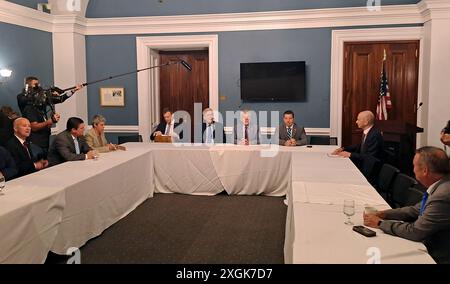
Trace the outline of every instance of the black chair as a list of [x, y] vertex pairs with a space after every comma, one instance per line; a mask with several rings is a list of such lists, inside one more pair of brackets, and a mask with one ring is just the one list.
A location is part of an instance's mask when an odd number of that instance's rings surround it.
[[140, 135], [132, 135], [130, 136], [119, 136], [118, 139], [118, 144], [122, 144], [130, 142], [143, 142], [142, 136]]
[[336, 137], [330, 137], [330, 145], [334, 145], [337, 146], [338, 144], [338, 138]]
[[333, 137], [331, 138], [328, 136], [310, 136], [310, 145], [337, 145], [337, 138]]
[[377, 190], [383, 197], [387, 202], [391, 198], [389, 195], [389, 190], [391, 187], [392, 183], [395, 178], [400, 172], [397, 168], [389, 164], [384, 164], [381, 168], [378, 178], [377, 187], [376, 185]]
[[390, 205], [395, 208], [404, 207], [407, 203], [409, 199], [410, 192], [409, 188], [414, 187], [417, 185], [417, 181], [414, 179], [404, 174], [400, 173], [396, 177], [393, 182], [392, 187], [391, 194]]
[[412, 187], [408, 188], [408, 193], [404, 203], [403, 206], [413, 206], [420, 202], [422, 202], [421, 201], [423, 197], [424, 191], [422, 191], [418, 189], [415, 187]]
[[374, 157], [370, 156], [367, 156], [362, 160], [362, 164], [361, 171], [366, 178], [372, 186], [376, 187], [378, 182], [378, 179], [382, 165], [382, 162], [378, 159]]

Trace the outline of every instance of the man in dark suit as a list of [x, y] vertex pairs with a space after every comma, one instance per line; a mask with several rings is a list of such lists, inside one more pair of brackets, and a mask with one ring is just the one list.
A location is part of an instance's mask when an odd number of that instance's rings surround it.
[[368, 163], [374, 158], [383, 161], [384, 157], [384, 144], [383, 137], [381, 131], [374, 126], [375, 120], [374, 114], [370, 111], [362, 111], [358, 116], [356, 123], [359, 128], [363, 130], [363, 133], [361, 141], [359, 144], [338, 149], [333, 152], [334, 155], [339, 155], [343, 157], [350, 158], [357, 167], [364, 173], [365, 167], [366, 165], [363, 163]]
[[279, 145], [284, 146], [300, 146], [307, 145], [307, 138], [306, 133], [304, 127], [299, 126], [294, 122], [295, 116], [292, 111], [286, 111], [283, 116], [283, 123], [279, 127], [278, 131], [279, 133]]
[[248, 110], [240, 111], [240, 121], [238, 121], [234, 128], [234, 144], [241, 145], [256, 145], [260, 144], [260, 134], [258, 124], [252, 122], [251, 117], [252, 113]]
[[74, 117], [68, 119], [66, 130], [56, 136], [54, 141], [50, 148], [49, 155], [49, 162], [51, 166], [52, 166], [69, 161], [78, 161], [90, 159], [94, 159], [94, 151], [89, 147], [84, 138], [85, 125], [82, 119]]
[[441, 149], [433, 147], [425, 147], [416, 151], [416, 154], [413, 161], [414, 167], [414, 172], [417, 180], [429, 189], [423, 195], [423, 200], [414, 206], [377, 212], [373, 214], [364, 215], [364, 222], [366, 226], [380, 229], [388, 234], [414, 241], [423, 242], [427, 248], [430, 255], [434, 258], [437, 263], [450, 263], [450, 167], [448, 163], [448, 157], [445, 152]]
[[174, 122], [173, 113], [170, 109], [164, 107], [163, 112], [163, 116], [164, 120], [158, 125], [156, 129], [151, 135], [150, 139], [153, 141], [155, 140], [156, 136], [171, 136], [174, 140], [183, 139], [183, 132], [177, 133], [175, 129], [182, 124]]
[[11, 155], [4, 147], [0, 146], [0, 171], [7, 181], [8, 181], [16, 177], [17, 173], [18, 173], [14, 160]]
[[48, 167], [48, 161], [43, 159], [39, 160], [34, 160], [33, 155], [32, 149], [29, 142], [27, 140], [30, 135], [31, 131], [31, 126], [29, 121], [25, 118], [17, 118], [14, 123], [14, 136], [8, 141], [7, 146], [8, 151], [10, 152], [15, 161], [18, 171], [18, 177], [24, 176], [30, 174]]
[[206, 108], [203, 112], [203, 118], [204, 122], [202, 124], [202, 143], [211, 144], [217, 144], [226, 143], [226, 137], [223, 124], [219, 122], [215, 122], [214, 115], [214, 111], [210, 108]]

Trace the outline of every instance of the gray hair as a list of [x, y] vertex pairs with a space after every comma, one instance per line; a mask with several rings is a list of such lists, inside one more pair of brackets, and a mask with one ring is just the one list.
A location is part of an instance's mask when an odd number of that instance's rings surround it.
[[101, 115], [95, 115], [92, 120], [92, 126], [99, 125], [97, 124], [104, 122], [102, 123], [106, 123], [106, 121], [105, 117], [104, 117]]
[[450, 172], [450, 168], [449, 159], [445, 151], [439, 148], [435, 147], [427, 146], [428, 147], [423, 147], [415, 151], [419, 156], [419, 163], [423, 166], [428, 168], [430, 172], [438, 174], [446, 175]]

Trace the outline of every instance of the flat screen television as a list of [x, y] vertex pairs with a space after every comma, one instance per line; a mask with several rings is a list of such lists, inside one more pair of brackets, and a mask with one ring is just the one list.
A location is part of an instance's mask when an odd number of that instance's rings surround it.
[[305, 61], [298, 61], [296, 62], [278, 62], [256, 63], [241, 63], [240, 67], [241, 81], [241, 99], [244, 101], [279, 101], [292, 102], [305, 100]]

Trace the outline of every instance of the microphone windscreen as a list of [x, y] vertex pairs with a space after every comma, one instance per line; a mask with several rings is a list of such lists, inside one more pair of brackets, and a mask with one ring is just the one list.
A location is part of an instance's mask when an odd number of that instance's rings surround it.
[[187, 61], [181, 60], [181, 64], [187, 69], [190, 71], [192, 71], [192, 67], [186, 62]]

